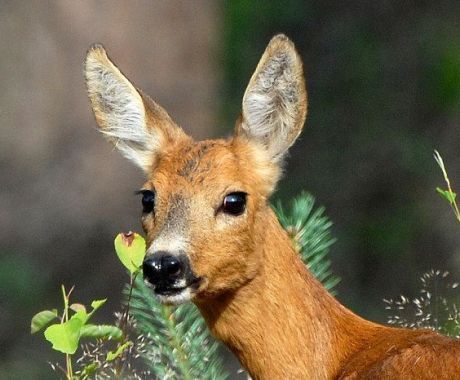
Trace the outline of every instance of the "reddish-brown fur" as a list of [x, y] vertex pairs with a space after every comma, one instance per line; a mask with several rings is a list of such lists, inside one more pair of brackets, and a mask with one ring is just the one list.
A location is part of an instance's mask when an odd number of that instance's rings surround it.
[[[357, 316], [334, 299], [305, 267], [267, 202], [279, 178], [281, 157], [301, 131], [306, 112], [306, 95], [301, 62], [291, 42], [285, 36], [276, 36], [270, 43], [253, 76], [244, 97], [242, 117], [238, 120], [234, 137], [224, 140], [194, 141], [175, 125], [163, 109], [132, 86], [107, 57], [102, 47], [96, 46], [89, 51], [86, 63], [86, 75], [89, 94], [99, 127], [126, 155], [144, 169], [148, 179], [142, 188], [155, 190], [157, 197], [155, 212], [144, 216], [143, 223], [149, 246], [154, 246], [160, 237], [167, 233], [182, 239], [193, 270], [203, 280], [189, 298], [198, 306], [212, 333], [232, 350], [254, 379], [460, 379], [460, 341], [425, 330], [396, 329], [370, 322]], [[248, 193], [245, 213], [236, 217], [219, 212], [224, 195], [235, 191]], [[134, 128], [132, 136], [124, 126], [115, 121], [118, 114]]]

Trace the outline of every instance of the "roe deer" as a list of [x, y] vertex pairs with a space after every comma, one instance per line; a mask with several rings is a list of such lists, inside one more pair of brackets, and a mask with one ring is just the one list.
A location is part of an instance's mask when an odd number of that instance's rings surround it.
[[267, 202], [280, 176], [283, 156], [301, 132], [307, 112], [307, 98], [301, 60], [292, 42], [283, 35], [277, 35], [269, 43], [244, 94], [241, 115], [236, 124], [234, 137], [196, 142], [174, 123], [166, 111], [131, 83], [109, 59], [102, 45], [95, 45], [88, 51], [85, 66], [86, 83], [95, 117], [101, 131], [128, 158], [142, 168], [148, 179], [141, 189], [143, 211], [142, 222], [147, 238], [147, 253], [143, 266], [144, 276], [161, 302], [175, 304], [191, 301], [197, 305], [213, 335], [224, 342], [235, 354], [254, 379], [460, 379], [460, 341], [442, 336], [432, 331], [391, 328], [362, 319], [339, 303], [310, 273], [293, 248], [290, 239]]

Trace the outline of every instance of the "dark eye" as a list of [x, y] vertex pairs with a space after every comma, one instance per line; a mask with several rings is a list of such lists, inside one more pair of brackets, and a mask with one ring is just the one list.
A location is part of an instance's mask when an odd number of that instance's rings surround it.
[[245, 211], [246, 201], [246, 193], [242, 192], [235, 192], [227, 195], [225, 197], [222, 205], [222, 209], [225, 213], [237, 216], [241, 214]]
[[138, 192], [142, 195], [142, 199], [143, 213], [149, 213], [153, 211], [154, 210], [155, 202], [155, 194], [153, 191], [149, 190], [142, 190]]

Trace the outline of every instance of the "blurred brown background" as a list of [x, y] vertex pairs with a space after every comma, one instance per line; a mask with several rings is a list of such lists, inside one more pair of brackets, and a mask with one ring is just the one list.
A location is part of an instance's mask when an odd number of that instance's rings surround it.
[[97, 132], [84, 87], [82, 64], [87, 48], [94, 42], [102, 42], [115, 62], [131, 80], [161, 103], [187, 132], [198, 138], [229, 134], [238, 113], [243, 91], [269, 37], [282, 31], [293, 39], [305, 61], [310, 101], [309, 116], [303, 136], [293, 149], [277, 197], [287, 200], [302, 189], [312, 191], [334, 222], [334, 234], [339, 240], [331, 252], [334, 272], [343, 279], [338, 289], [340, 300], [362, 314], [384, 322], [385, 315], [381, 298], [416, 293], [418, 276], [432, 268], [448, 269], [458, 281], [460, 277], [460, 231], [448, 207], [433, 190], [444, 182], [431, 154], [436, 147], [445, 159], [453, 184], [460, 190], [459, 122], [460, 116], [460, 7], [457, 1], [424, 2], [366, 2], [246, 1], [58, 1], [42, 2], [0, 1], [1, 92], [0, 97], [0, 348], [0, 378], [51, 378], [46, 362], [53, 358], [47, 343], [29, 333], [30, 317], [37, 311], [60, 304], [59, 284], [76, 285], [74, 299], [88, 303], [91, 299], [108, 297], [106, 317], [119, 307], [121, 289], [126, 277], [113, 252], [112, 241], [118, 231], [139, 230], [139, 199], [131, 194], [142, 182], [142, 174], [109, 146]]

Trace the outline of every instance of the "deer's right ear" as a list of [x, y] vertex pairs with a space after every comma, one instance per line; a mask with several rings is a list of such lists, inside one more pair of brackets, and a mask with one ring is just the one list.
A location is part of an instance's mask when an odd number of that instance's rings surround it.
[[307, 96], [301, 58], [298, 54], [292, 42], [284, 35], [277, 35], [271, 39], [251, 79], [243, 97], [242, 112], [242, 117], [237, 126], [236, 134], [260, 145], [267, 151], [272, 161], [276, 163], [280, 161], [287, 150], [294, 142], [301, 132], [307, 112]]
[[169, 144], [187, 137], [183, 131], [173, 122], [165, 110], [141, 92], [137, 90], [113, 63], [109, 59], [102, 45], [96, 44], [89, 49], [86, 57], [84, 69], [88, 93], [96, 120], [100, 130], [125, 156], [147, 172], [151, 169], [163, 149]]

